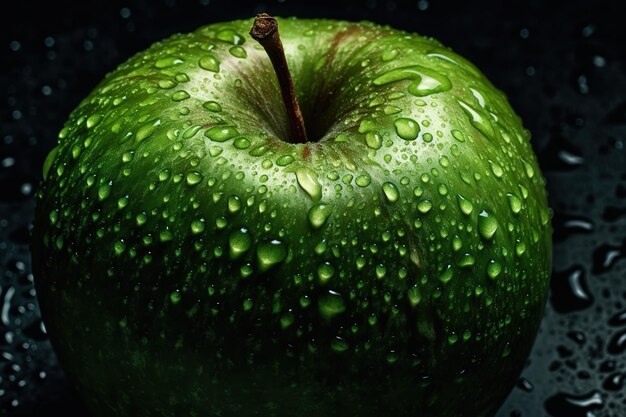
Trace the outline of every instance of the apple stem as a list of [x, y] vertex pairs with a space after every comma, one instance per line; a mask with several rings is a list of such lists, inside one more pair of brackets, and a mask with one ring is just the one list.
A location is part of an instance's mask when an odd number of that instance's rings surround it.
[[307, 137], [303, 118], [295, 92], [293, 82], [289, 70], [282, 43], [279, 35], [277, 19], [265, 13], [257, 14], [249, 34], [262, 45], [271, 61], [279, 83], [282, 97], [286, 110], [290, 126], [290, 137], [288, 142], [293, 143], [303, 143], [307, 142]]

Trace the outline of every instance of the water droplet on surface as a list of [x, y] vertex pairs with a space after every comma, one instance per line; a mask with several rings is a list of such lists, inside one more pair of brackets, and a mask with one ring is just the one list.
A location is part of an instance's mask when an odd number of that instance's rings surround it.
[[326, 222], [332, 211], [332, 207], [330, 205], [319, 203], [314, 205], [309, 209], [308, 214], [308, 218], [311, 225], [316, 229], [322, 227]]
[[491, 260], [487, 265], [487, 274], [489, 278], [494, 279], [495, 279], [500, 275], [502, 271], [502, 267], [499, 263], [494, 260]]
[[439, 280], [444, 284], [448, 282], [452, 279], [453, 275], [453, 269], [451, 265], [448, 265], [447, 269], [442, 272], [439, 276]]
[[220, 104], [214, 101], [208, 101], [204, 103], [203, 104], [203, 108], [213, 112], [218, 112], [222, 111], [222, 108]]
[[196, 171], [193, 171], [186, 174], [186, 181], [188, 185], [192, 186], [196, 185], [202, 181], [203, 177], [200, 173]]
[[483, 210], [479, 215], [478, 220], [478, 229], [480, 234], [483, 238], [487, 240], [491, 240], [496, 232], [498, 227], [498, 223], [492, 214], [491, 216], [487, 211]]
[[236, 136], [240, 134], [234, 127], [230, 126], [215, 126], [205, 131], [204, 135], [210, 139], [216, 142], [223, 142]]
[[159, 69], [167, 68], [176, 65], [180, 64], [184, 62], [181, 58], [172, 56], [167, 56], [157, 60], [155, 63], [155, 67]]
[[504, 172], [503, 168], [498, 164], [497, 163], [490, 160], [488, 160], [491, 170], [495, 177], [500, 178], [503, 176]]
[[331, 319], [339, 314], [343, 313], [346, 309], [345, 303], [343, 299], [340, 294], [334, 291], [328, 291], [328, 293], [320, 298], [318, 304], [320, 315], [327, 320]]
[[276, 164], [279, 166], [286, 166], [294, 162], [295, 160], [295, 158], [291, 155], [283, 155], [276, 160]]
[[101, 202], [102, 201], [109, 197], [109, 196], [111, 192], [112, 184], [113, 183], [109, 182], [108, 183], [102, 184], [98, 189], [98, 198]]
[[234, 195], [230, 195], [228, 198], [227, 206], [230, 213], [234, 213], [238, 212], [242, 207], [242, 203], [241, 200], [238, 196]]
[[191, 97], [190, 96], [188, 92], [184, 90], [181, 90], [174, 92], [171, 97], [173, 101], [179, 102], [187, 99]]
[[305, 167], [300, 167], [295, 171], [296, 175], [297, 181], [300, 186], [309, 196], [313, 201], [319, 201], [322, 196], [322, 188], [317, 178], [318, 178], [317, 174], [309, 168]]
[[229, 253], [230, 259], [237, 259], [240, 257], [250, 249], [252, 245], [252, 240], [251, 236], [249, 232], [246, 228], [242, 228], [234, 231], [229, 234]]
[[368, 132], [365, 137], [366, 143], [370, 148], [375, 149], [379, 149], [382, 145], [382, 138], [379, 133], [375, 132]]
[[626, 351], [626, 329], [623, 330], [614, 334], [610, 339], [607, 348], [607, 352], [613, 355], [623, 355]]
[[518, 214], [521, 211], [522, 207], [522, 202], [520, 198], [516, 195], [512, 193], [507, 193], [507, 197], [510, 209], [514, 214]]
[[412, 119], [406, 118], [399, 118], [394, 121], [394, 125], [397, 133], [399, 137], [405, 140], [412, 140], [416, 139], [419, 133], [420, 129], [419, 124]]
[[212, 55], [205, 55], [199, 59], [198, 64], [202, 69], [209, 71], [215, 72], [219, 72], [220, 68], [220, 62], [218, 58]]
[[496, 139], [495, 131], [491, 123], [468, 104], [458, 99], [458, 102], [470, 120], [470, 123], [488, 139], [492, 140]]
[[390, 182], [386, 182], [382, 184], [382, 189], [386, 199], [389, 203], [395, 203], [399, 198], [399, 191], [395, 185]]
[[328, 262], [323, 262], [325, 263], [320, 264], [317, 269], [317, 273], [320, 283], [323, 284], [327, 283], [330, 279], [334, 276], [335, 272], [333, 265]]
[[204, 219], [194, 219], [191, 223], [191, 233], [195, 235], [204, 232], [205, 228], [206, 228], [205, 221]]
[[459, 194], [458, 196], [457, 194], [457, 201], [460, 209], [465, 215], [469, 215], [472, 213], [473, 209], [473, 205], [471, 201], [465, 198]]
[[257, 248], [257, 259], [260, 271], [263, 272], [284, 261], [287, 256], [287, 248], [285, 244], [277, 240], [272, 240], [270, 241], [260, 243]]
[[408, 87], [408, 92], [413, 95], [420, 97], [449, 90], [451, 86], [449, 79], [445, 76], [432, 70], [417, 65], [407, 67], [399, 68], [386, 72], [373, 80], [373, 85], [380, 86], [393, 82], [404, 80], [412, 80]]
[[544, 406], [547, 412], [554, 417], [590, 417], [590, 415], [594, 415], [593, 410], [598, 410], [604, 408], [604, 401], [599, 391], [593, 391], [586, 394], [576, 395], [561, 393], [552, 396], [545, 401]]
[[239, 46], [234, 46], [228, 49], [231, 55], [242, 59], [247, 57], [247, 52], [243, 47]]
[[422, 200], [418, 203], [417, 207], [419, 212], [423, 214], [425, 214], [429, 212], [432, 209], [433, 205], [431, 201], [429, 200]]

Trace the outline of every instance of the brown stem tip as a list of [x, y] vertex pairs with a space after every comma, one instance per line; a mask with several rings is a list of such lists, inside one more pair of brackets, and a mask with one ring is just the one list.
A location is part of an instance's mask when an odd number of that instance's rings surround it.
[[290, 136], [287, 140], [292, 143], [303, 143], [307, 142], [307, 137], [303, 117], [298, 103], [290, 73], [288, 67], [282, 43], [280, 39], [277, 20], [273, 17], [265, 13], [257, 14], [249, 34], [262, 45], [270, 59], [277, 77], [290, 126]]

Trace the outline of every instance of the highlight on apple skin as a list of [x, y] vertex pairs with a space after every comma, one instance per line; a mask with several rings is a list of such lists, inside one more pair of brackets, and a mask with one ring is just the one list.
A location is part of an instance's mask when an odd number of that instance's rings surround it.
[[276, 73], [264, 48], [248, 35], [253, 19], [211, 24], [157, 43], [114, 69], [71, 114], [45, 164], [38, 194], [32, 247], [37, 293], [47, 330], [65, 371], [94, 415], [99, 417], [232, 416], [365, 416], [492, 417], [518, 378], [538, 329], [546, 299], [551, 263], [551, 228], [544, 181], [529, 141], [531, 137], [505, 98], [472, 64], [435, 40], [372, 23], [278, 18], [282, 43], [305, 127], [306, 142], [294, 140]]

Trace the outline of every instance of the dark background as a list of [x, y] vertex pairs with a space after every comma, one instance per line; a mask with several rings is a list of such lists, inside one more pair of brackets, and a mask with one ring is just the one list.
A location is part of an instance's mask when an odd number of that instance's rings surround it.
[[548, 183], [550, 203], [554, 211], [554, 266], [550, 299], [536, 344], [518, 384], [497, 417], [619, 417], [626, 416], [626, 153], [626, 25], [618, 2], [578, 1], [483, 2], [415, 1], [311, 1], [309, 5], [291, 0], [258, 2], [147, 0], [143, 1], [57, 2], [3, 1], [0, 6], [0, 415], [19, 416], [87, 415], [75, 393], [68, 387], [42, 326], [34, 292], [28, 244], [36, 190], [44, 159], [69, 113], [103, 76], [131, 55], [176, 32], [186, 32], [206, 23], [249, 17], [262, 10], [278, 15], [372, 20], [439, 39], [476, 64], [507, 96], [533, 135], [533, 145]]

